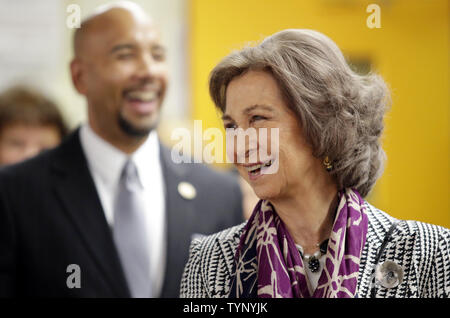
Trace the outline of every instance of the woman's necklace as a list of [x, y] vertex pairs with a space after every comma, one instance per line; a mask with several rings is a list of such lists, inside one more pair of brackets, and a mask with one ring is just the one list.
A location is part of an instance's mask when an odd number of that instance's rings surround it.
[[308, 268], [314, 273], [320, 270], [320, 263], [319, 259], [320, 259], [322, 255], [326, 254], [327, 249], [328, 245], [328, 238], [321, 243], [316, 245], [319, 247], [319, 250], [314, 253], [313, 255], [305, 254], [300, 250], [300, 253], [302, 257], [308, 264]]

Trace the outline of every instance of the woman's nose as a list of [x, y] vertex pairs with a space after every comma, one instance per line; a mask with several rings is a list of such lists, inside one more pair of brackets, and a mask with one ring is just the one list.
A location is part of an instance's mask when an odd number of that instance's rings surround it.
[[258, 163], [258, 137], [256, 132], [254, 128], [249, 128], [245, 130], [240, 128], [234, 130], [234, 132], [227, 134], [227, 153], [229, 157], [233, 158], [233, 163]]

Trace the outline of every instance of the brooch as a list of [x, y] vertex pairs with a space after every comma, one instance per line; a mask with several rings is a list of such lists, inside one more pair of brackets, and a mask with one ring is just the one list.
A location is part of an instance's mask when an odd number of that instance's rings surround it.
[[392, 261], [387, 260], [381, 264], [377, 265], [375, 272], [375, 277], [377, 284], [378, 284], [386, 288], [393, 288], [397, 286], [402, 283], [404, 274], [403, 268], [399, 265]]

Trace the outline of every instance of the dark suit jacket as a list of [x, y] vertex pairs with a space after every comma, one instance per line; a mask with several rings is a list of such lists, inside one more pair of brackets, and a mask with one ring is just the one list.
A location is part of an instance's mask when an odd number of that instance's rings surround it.
[[[0, 170], [0, 296], [89, 297], [129, 297], [129, 291], [105, 216], [79, 140], [79, 132], [75, 131], [59, 146], [32, 159]], [[162, 297], [178, 297], [180, 280], [187, 259], [191, 237], [194, 233], [209, 234], [242, 222], [241, 194], [238, 184], [233, 177], [216, 172], [200, 164], [176, 164], [172, 162], [169, 149], [161, 146], [161, 162], [166, 190], [167, 250], [166, 266]], [[69, 264], [78, 264], [80, 269], [81, 288], [68, 288], [66, 280], [73, 272], [66, 272]], [[197, 195], [193, 200], [186, 200], [178, 192], [177, 188], [180, 181], [187, 181], [196, 187]]]

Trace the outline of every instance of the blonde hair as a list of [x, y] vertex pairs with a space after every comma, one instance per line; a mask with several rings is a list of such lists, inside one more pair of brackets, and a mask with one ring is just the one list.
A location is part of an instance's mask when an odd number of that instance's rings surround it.
[[250, 70], [264, 70], [270, 72], [277, 81], [290, 109], [295, 113], [304, 135], [312, 147], [314, 156], [321, 158], [328, 156], [333, 166], [331, 173], [339, 189], [354, 188], [364, 197], [369, 193], [376, 181], [381, 176], [386, 156], [379, 141], [383, 130], [383, 118], [390, 101], [389, 92], [383, 79], [376, 74], [358, 75], [350, 69], [341, 51], [333, 41], [317, 31], [301, 29], [289, 29], [277, 33], [263, 40], [260, 44], [233, 52], [222, 60], [211, 72], [209, 84], [210, 94], [217, 107], [224, 113], [226, 105], [226, 89], [232, 79]]

